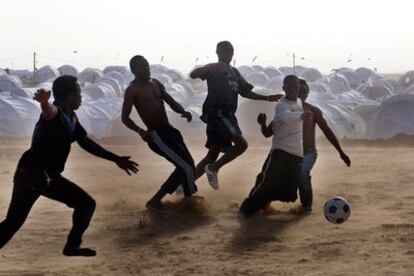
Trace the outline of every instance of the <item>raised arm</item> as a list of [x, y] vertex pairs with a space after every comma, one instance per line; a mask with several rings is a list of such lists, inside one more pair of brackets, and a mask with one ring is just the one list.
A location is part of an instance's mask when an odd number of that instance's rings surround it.
[[267, 127], [266, 124], [266, 119], [267, 121], [266, 114], [264, 113], [260, 113], [258, 116], [257, 121], [261, 126], [261, 131], [263, 135], [263, 136], [267, 138], [272, 136], [273, 135], [273, 131], [271, 127], [272, 123], [272, 121]]
[[57, 107], [47, 101], [50, 99], [51, 91], [47, 91], [43, 89], [38, 89], [33, 98], [35, 100], [40, 103], [42, 112], [42, 118], [46, 120], [50, 120], [54, 118], [57, 115], [58, 111]]
[[105, 149], [89, 138], [90, 137], [84, 136], [86, 137], [81, 138], [77, 141], [80, 146], [85, 150], [90, 153], [96, 156], [113, 162], [117, 164], [117, 166], [124, 170], [129, 175], [131, 175], [130, 171], [134, 173], [138, 173], [138, 164], [133, 161], [129, 160], [131, 156], [119, 156]]
[[315, 117], [316, 122], [328, 140], [336, 149], [340, 155], [341, 158], [348, 167], [351, 165], [351, 161], [349, 157], [344, 153], [339, 143], [339, 142], [334, 133], [329, 126], [326, 121], [321, 111], [317, 110], [317, 111], [313, 112]]
[[121, 118], [124, 125], [125, 125], [130, 129], [138, 133], [145, 142], [149, 142], [151, 140], [151, 136], [150, 133], [141, 128], [137, 125], [135, 123], [130, 117], [131, 112], [134, 105], [135, 98], [134, 94], [135, 92], [130, 86], [125, 92]]
[[214, 63], [208, 64], [204, 66], [197, 68], [190, 73], [190, 77], [194, 79], [196, 78], [200, 78], [204, 79], [204, 78], [207, 74], [209, 71], [214, 70], [226, 71], [230, 69], [230, 65], [222, 62], [217, 62], [219, 63]]
[[209, 64], [195, 69], [190, 73], [190, 77], [194, 79], [197, 78], [201, 78], [201, 77], [206, 75], [210, 69], [209, 66], [211, 65]]

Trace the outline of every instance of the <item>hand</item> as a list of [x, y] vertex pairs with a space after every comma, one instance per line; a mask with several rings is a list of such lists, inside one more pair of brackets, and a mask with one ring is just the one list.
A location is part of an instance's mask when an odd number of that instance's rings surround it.
[[190, 122], [192, 120], [192, 116], [190, 112], [187, 111], [180, 116], [187, 119], [187, 122]]
[[301, 114], [301, 118], [303, 121], [307, 121], [312, 119], [313, 115], [313, 113], [308, 111], [304, 111], [302, 115]]
[[129, 160], [132, 157], [128, 156], [121, 156], [116, 162], [117, 166], [124, 170], [125, 170], [128, 175], [131, 175], [130, 171], [134, 173], [137, 173], [138, 171], [138, 166], [139, 166], [136, 162]]
[[47, 103], [50, 98], [51, 94], [51, 91], [47, 91], [44, 89], [39, 89], [35, 94], [33, 98], [33, 99], [42, 104], [43, 103]]
[[141, 137], [143, 140], [144, 141], [148, 143], [153, 141], [151, 140], [153, 140], [150, 132], [148, 131], [146, 131], [142, 129], [141, 128], [139, 132], [138, 132]]
[[350, 167], [351, 163], [351, 161], [349, 157], [344, 153], [342, 152], [341, 154], [340, 152], [340, 156], [341, 158], [348, 167]]
[[278, 101], [285, 95], [281, 94], [276, 94], [268, 96], [268, 101], [272, 102], [277, 101]]
[[266, 124], [267, 118], [265, 113], [260, 113], [257, 118], [257, 122], [261, 125]]

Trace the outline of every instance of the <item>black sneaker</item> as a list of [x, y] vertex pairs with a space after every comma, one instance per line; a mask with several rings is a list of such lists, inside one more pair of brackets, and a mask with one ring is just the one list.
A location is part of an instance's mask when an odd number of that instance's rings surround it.
[[169, 210], [160, 202], [152, 202], [148, 201], [145, 206], [147, 209], [155, 212], [164, 213], [169, 213]]
[[88, 248], [82, 248], [74, 246], [66, 245], [63, 250], [63, 255], [68, 256], [78, 256], [89, 257], [96, 256], [96, 251], [92, 249]]
[[313, 211], [311, 207], [312, 206], [303, 206], [303, 213], [306, 214], [311, 214]]

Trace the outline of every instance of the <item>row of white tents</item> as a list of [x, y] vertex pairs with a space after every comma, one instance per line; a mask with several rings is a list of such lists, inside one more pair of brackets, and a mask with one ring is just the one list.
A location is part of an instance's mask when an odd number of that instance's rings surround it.
[[[397, 80], [387, 79], [368, 68], [341, 68], [333, 70], [331, 74], [325, 75], [315, 68], [297, 67], [246, 66], [237, 67], [247, 81], [255, 86], [255, 92], [267, 95], [275, 93], [282, 93], [283, 79], [287, 74], [295, 74], [307, 81], [311, 90], [309, 102], [319, 107], [323, 112], [328, 122], [339, 138], [378, 139], [386, 139], [400, 133], [414, 134], [414, 71], [407, 72]], [[44, 66], [33, 73], [26, 70], [0, 70], [0, 137], [30, 136], [40, 113], [39, 105], [31, 99], [38, 88], [51, 89], [53, 80], [61, 75], [72, 75], [78, 78], [82, 88], [83, 103], [77, 113], [81, 122], [90, 133], [98, 138], [127, 135], [133, 133], [122, 125], [120, 118], [124, 91], [134, 77], [126, 66], [108, 66], [103, 70], [87, 68], [80, 72], [72, 65], [64, 65], [58, 68]], [[200, 134], [204, 131], [204, 124], [199, 120], [202, 105], [207, 94], [207, 87], [204, 81], [190, 79], [177, 70], [158, 64], [150, 65], [152, 76], [162, 82], [170, 94], [182, 105], [193, 113], [194, 120], [189, 124], [168, 109], [169, 116], [173, 124], [184, 131]], [[259, 135], [256, 119], [258, 113], [265, 111], [270, 119], [273, 115], [274, 103], [240, 99], [237, 115], [242, 129], [248, 135]], [[133, 118], [142, 124], [137, 115], [133, 113]]]

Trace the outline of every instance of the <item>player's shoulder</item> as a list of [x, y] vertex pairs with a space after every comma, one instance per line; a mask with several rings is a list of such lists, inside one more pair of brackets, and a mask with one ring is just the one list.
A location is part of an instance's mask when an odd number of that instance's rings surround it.
[[322, 113], [321, 109], [309, 103], [305, 103], [305, 107], [309, 108], [310, 111], [316, 114], [322, 114]]

